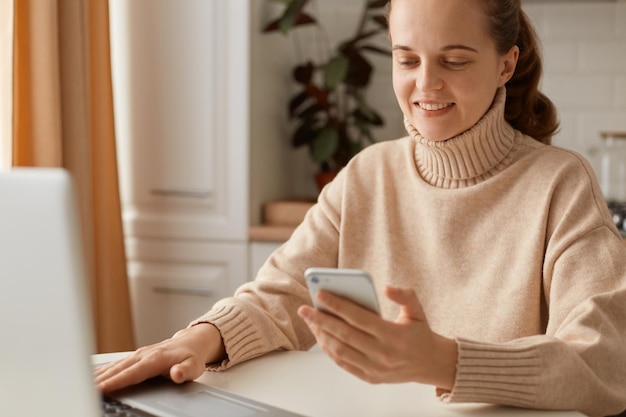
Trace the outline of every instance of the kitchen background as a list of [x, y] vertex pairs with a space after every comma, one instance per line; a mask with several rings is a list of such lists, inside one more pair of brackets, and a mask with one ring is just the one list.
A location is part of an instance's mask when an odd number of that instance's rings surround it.
[[[262, 28], [279, 15], [281, 7], [267, 0], [185, 0], [110, 0], [112, 56], [116, 128], [128, 273], [137, 343], [141, 345], [159, 341], [202, 313], [216, 300], [229, 295], [242, 283], [252, 278], [270, 253], [284, 241], [292, 229], [271, 236], [251, 233], [263, 223], [263, 206], [270, 201], [300, 198], [314, 199], [318, 191], [312, 177], [317, 168], [309, 159], [306, 148], [292, 149], [286, 106], [295, 89], [290, 76], [295, 63], [315, 52], [320, 40], [332, 46], [353, 33], [365, 0], [318, 0], [312, 2], [313, 12], [327, 29], [328, 40], [311, 28], [302, 28], [286, 37], [279, 33], [263, 33]], [[543, 42], [545, 61], [544, 90], [558, 106], [562, 127], [552, 143], [581, 152], [599, 173], [601, 146], [600, 131], [626, 131], [626, 1], [522, 0]], [[406, 135], [391, 85], [390, 59], [372, 55], [376, 71], [368, 93], [369, 101], [384, 117], [387, 125], [373, 132], [378, 140], [394, 139]], [[377, 41], [387, 44], [384, 36]]]
[[[553, 140], [553, 144], [575, 150], [585, 155], [599, 173], [599, 148], [602, 144], [599, 131], [626, 131], [626, 1], [571, 1], [529, 0], [523, 1], [525, 10], [535, 26], [543, 44], [545, 66], [544, 71], [543, 90], [557, 105], [561, 120], [561, 130]], [[401, 116], [398, 111], [391, 87], [389, 63], [377, 58], [376, 77], [368, 94], [385, 116], [387, 125], [376, 133], [380, 141], [404, 135]], [[353, 28], [357, 13], [363, 2], [359, 0], [319, 0], [317, 4], [317, 14], [327, 27], [331, 39], [345, 39]], [[292, 177], [291, 194], [303, 193], [315, 193], [309, 174]], [[281, 35], [260, 35], [258, 54], [264, 54], [267, 47], [282, 44]], [[282, 53], [290, 52], [284, 59], [288, 60], [294, 55], [293, 46], [286, 43], [279, 48]], [[268, 8], [266, 4], [259, 12], [261, 21], [265, 21]], [[308, 165], [297, 158], [294, 166], [302, 169]], [[285, 116], [281, 113], [275, 120]]]
[[528, 4], [525, 8], [536, 26], [544, 46], [545, 66], [544, 91], [556, 103], [561, 119], [561, 130], [554, 140], [554, 144], [576, 150], [588, 157], [598, 170], [597, 148], [600, 143], [598, 132], [602, 130], [626, 131], [626, 1], [612, 2], [589, 1], [585, 2], [566, 2], [555, 4]]

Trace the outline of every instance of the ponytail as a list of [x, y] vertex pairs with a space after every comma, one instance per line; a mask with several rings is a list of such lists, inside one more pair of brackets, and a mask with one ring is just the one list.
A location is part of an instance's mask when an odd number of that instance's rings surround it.
[[552, 137], [559, 127], [558, 115], [555, 107], [549, 98], [539, 91], [539, 84], [543, 70], [539, 41], [535, 31], [528, 17], [522, 9], [520, 0], [487, 0], [487, 15], [492, 36], [496, 43], [496, 47], [501, 54], [507, 53], [513, 46], [517, 45], [520, 51], [516, 69], [512, 77], [506, 84], [507, 96], [505, 110], [505, 119], [516, 129], [544, 144], [550, 144]]

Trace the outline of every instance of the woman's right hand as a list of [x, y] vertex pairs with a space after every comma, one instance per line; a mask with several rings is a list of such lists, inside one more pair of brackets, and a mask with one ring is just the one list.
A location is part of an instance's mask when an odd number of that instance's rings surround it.
[[201, 375], [207, 363], [215, 363], [227, 357], [221, 336], [217, 328], [210, 323], [201, 323], [179, 331], [171, 338], [156, 344], [140, 348], [125, 358], [109, 363], [97, 368], [95, 372], [96, 385], [100, 391], [104, 393], [113, 391], [142, 382], [150, 378], [161, 375], [169, 377], [173, 382], [180, 383], [195, 379]]

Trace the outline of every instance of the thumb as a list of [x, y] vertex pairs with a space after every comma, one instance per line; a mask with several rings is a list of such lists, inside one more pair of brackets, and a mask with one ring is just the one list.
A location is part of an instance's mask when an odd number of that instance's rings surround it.
[[172, 381], [176, 383], [181, 383], [195, 379], [201, 375], [204, 369], [203, 366], [199, 368], [196, 362], [193, 358], [187, 358], [181, 362], [172, 366], [169, 373]]
[[385, 289], [386, 296], [392, 301], [401, 306], [401, 310], [397, 320], [399, 320], [403, 318], [408, 319], [413, 321], [426, 322], [426, 317], [420, 302], [414, 290], [410, 288], [403, 288], [388, 286]]

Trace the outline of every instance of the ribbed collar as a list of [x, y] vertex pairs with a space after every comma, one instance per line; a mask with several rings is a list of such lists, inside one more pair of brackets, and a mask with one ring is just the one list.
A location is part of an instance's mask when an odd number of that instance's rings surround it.
[[513, 151], [515, 147], [515, 130], [505, 121], [504, 112], [506, 97], [506, 91], [503, 86], [497, 92], [492, 106], [479, 122], [470, 129], [454, 137], [444, 141], [431, 141], [425, 138], [405, 118], [405, 126], [409, 134], [416, 142], [415, 155], [418, 172], [425, 181], [434, 186], [444, 188], [460, 188], [476, 184], [496, 174], [511, 163]]

